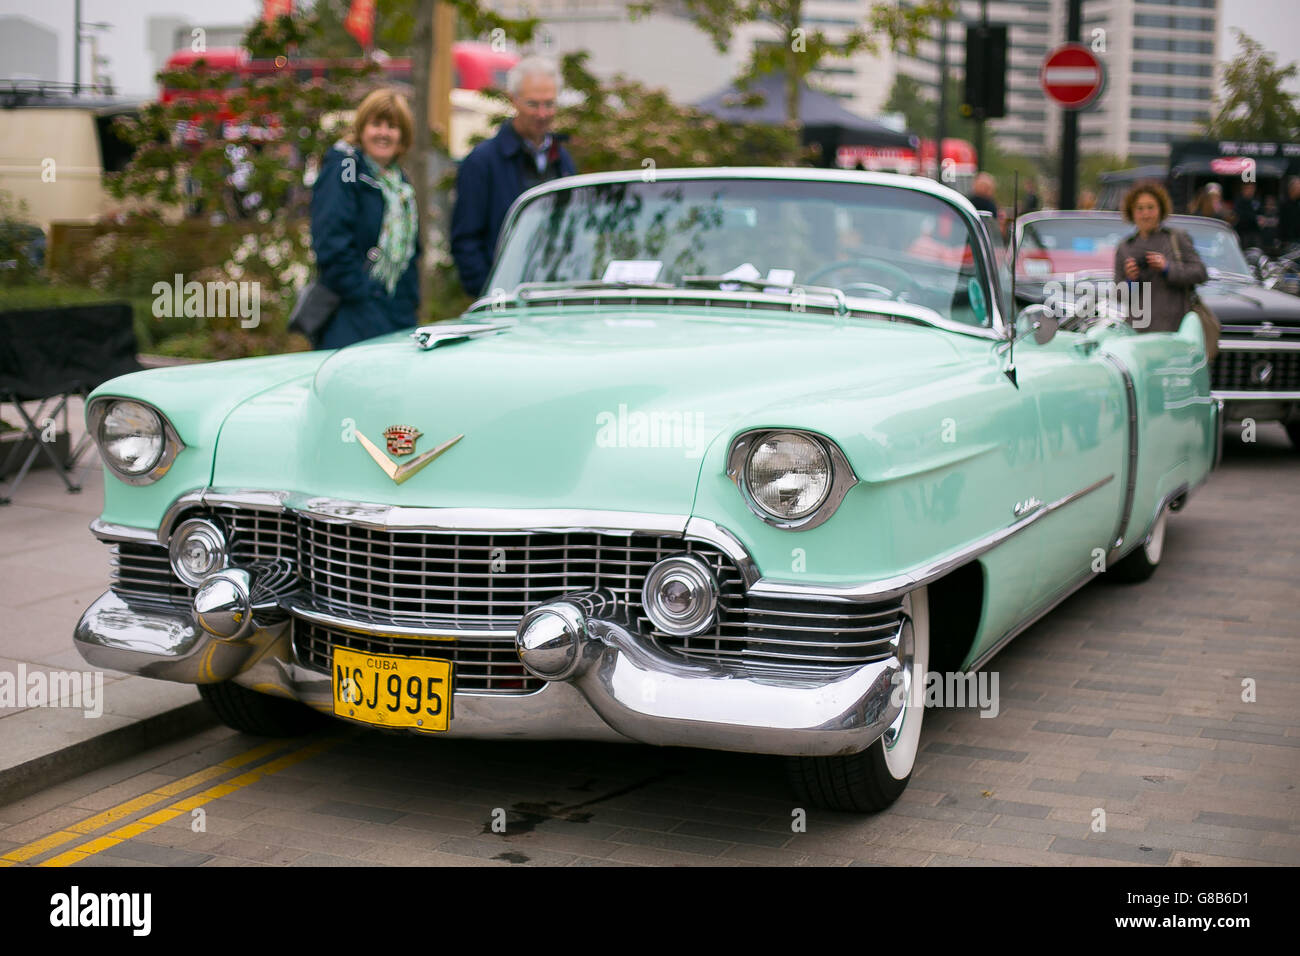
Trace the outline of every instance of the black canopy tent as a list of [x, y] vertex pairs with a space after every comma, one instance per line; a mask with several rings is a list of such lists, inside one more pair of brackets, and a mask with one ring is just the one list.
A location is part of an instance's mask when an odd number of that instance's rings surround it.
[[[810, 88], [800, 82], [798, 115], [804, 144], [817, 143], [821, 148], [822, 166], [834, 166], [839, 146], [850, 145], [890, 147], [916, 150], [919, 145], [918, 137], [866, 119], [844, 108], [835, 97]], [[760, 76], [746, 91], [733, 86], [706, 97], [695, 104], [698, 109], [725, 121], [778, 125], [787, 121], [785, 75], [777, 72]], [[750, 95], [760, 96], [763, 102], [753, 107], [742, 105]]]

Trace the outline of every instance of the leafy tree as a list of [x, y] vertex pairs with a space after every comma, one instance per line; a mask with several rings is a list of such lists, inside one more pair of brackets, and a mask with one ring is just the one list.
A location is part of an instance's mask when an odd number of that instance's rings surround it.
[[922, 0], [911, 5], [878, 0], [866, 10], [863, 24], [849, 31], [841, 41], [830, 41], [820, 29], [810, 31], [806, 26], [805, 0], [639, 0], [628, 7], [634, 18], [658, 9], [682, 9], [713, 42], [719, 52], [727, 52], [737, 27], [758, 22], [773, 27], [776, 35], [754, 45], [740, 77], [742, 87], [761, 75], [780, 70], [785, 78], [785, 108], [787, 120], [797, 121], [800, 84], [827, 59], [849, 58], [859, 52], [878, 52], [880, 40], [887, 40], [892, 49], [901, 44], [913, 52], [917, 41], [927, 36], [929, 21], [935, 17], [950, 18], [957, 14], [956, 0]]
[[[889, 97], [881, 109], [885, 112], [902, 113], [909, 130], [924, 138], [934, 139], [937, 135], [938, 104], [926, 91], [924, 85], [914, 78], [902, 73], [897, 73]], [[960, 112], [962, 96], [961, 81], [952, 75], [945, 80], [947, 88], [947, 102], [945, 136], [973, 141], [975, 134], [975, 121]]]
[[1297, 107], [1297, 98], [1285, 91], [1285, 86], [1296, 79], [1300, 67], [1295, 63], [1279, 68], [1273, 55], [1265, 51], [1261, 44], [1235, 27], [1233, 31], [1240, 50], [1238, 55], [1226, 64], [1223, 81], [1226, 94], [1221, 100], [1215, 98], [1220, 108], [1206, 125], [1206, 135], [1212, 139], [1244, 140], [1274, 142], [1289, 142], [1300, 139], [1300, 111]]
[[[1042, 158], [1006, 152], [992, 135], [986, 135], [980, 164], [982, 169], [995, 177], [999, 203], [1010, 207], [1014, 199], [1015, 173], [1019, 174], [1022, 195], [1029, 177], [1041, 181], [1050, 171]], [[937, 139], [938, 103], [919, 81], [900, 73], [896, 77], [883, 110], [903, 114], [909, 130], [927, 139]], [[976, 122], [961, 113], [962, 92], [960, 79], [950, 76], [945, 79], [947, 86], [947, 111], [945, 129], [945, 137], [974, 141]]]
[[[306, 224], [310, 192], [303, 175], [341, 134], [337, 117], [354, 108], [365, 92], [384, 81], [377, 63], [334, 68], [327, 80], [302, 82], [291, 69], [242, 78], [235, 84], [229, 72], [200, 61], [185, 69], [160, 73], [160, 85], [179, 94], [169, 103], [150, 102], [134, 116], [117, 119], [119, 133], [135, 152], [122, 172], [104, 176], [108, 192], [156, 223], [178, 217], [234, 226], [211, 230], [222, 241], [214, 244], [207, 266], [187, 278], [258, 282], [263, 321], [256, 331], [242, 329], [235, 320], [207, 318], [189, 333], [189, 351], [225, 358], [293, 347], [284, 330], [287, 314], [310, 271], [310, 236]], [[246, 45], [258, 59], [342, 50], [341, 40], [319, 37], [321, 4], [312, 13], [267, 24], [256, 20], [246, 37]], [[127, 246], [150, 274], [151, 243], [165, 243], [167, 232], [158, 225]], [[353, 48], [339, 54], [355, 61], [361, 50], [349, 36]], [[155, 280], [170, 280], [170, 274], [157, 274]]]
[[566, 86], [583, 94], [582, 103], [562, 110], [557, 125], [571, 133], [571, 152], [583, 172], [658, 167], [746, 165], [793, 165], [808, 159], [807, 151], [800, 147], [798, 124], [774, 126], [725, 122], [689, 106], [673, 103], [663, 89], [652, 89], [621, 76], [602, 84], [586, 70], [587, 53], [567, 54], [562, 63]]
[[[587, 70], [588, 52], [583, 51], [566, 54], [560, 62], [565, 88], [582, 96], [576, 104], [560, 109], [555, 126], [570, 136], [566, 145], [581, 172], [701, 166], [750, 165], [796, 165], [811, 161], [810, 151], [801, 145], [798, 124], [773, 125], [726, 122], [690, 106], [673, 102], [664, 90], [645, 86], [620, 74], [604, 82]], [[509, 114], [509, 101], [501, 90], [486, 93], [502, 105], [495, 122], [504, 122]]]
[[1102, 153], [1090, 153], [1082, 156], [1080, 162], [1078, 180], [1080, 190], [1089, 190], [1099, 194], [1101, 187], [1101, 182], [1100, 178], [1103, 173], [1125, 169], [1131, 166], [1131, 162], [1127, 157], [1116, 154]]

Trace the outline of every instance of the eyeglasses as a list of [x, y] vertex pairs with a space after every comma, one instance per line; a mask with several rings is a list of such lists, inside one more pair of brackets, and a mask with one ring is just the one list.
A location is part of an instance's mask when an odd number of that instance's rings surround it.
[[555, 100], [547, 100], [543, 101], [531, 100], [523, 100], [522, 105], [531, 111], [550, 110], [554, 110], [557, 104]]

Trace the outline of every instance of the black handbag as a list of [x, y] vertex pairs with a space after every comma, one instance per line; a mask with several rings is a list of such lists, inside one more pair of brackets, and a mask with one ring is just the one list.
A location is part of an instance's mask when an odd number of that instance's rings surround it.
[[[1205, 341], [1207, 362], [1213, 363], [1218, 353], [1218, 343], [1221, 332], [1221, 323], [1213, 311], [1201, 300], [1194, 287], [1188, 292], [1189, 311], [1194, 311], [1201, 320]], [[1176, 262], [1182, 262], [1178, 237], [1179, 233], [1171, 230], [1171, 241], [1173, 256]]]
[[318, 280], [311, 282], [301, 291], [289, 318], [289, 329], [300, 333], [307, 337], [314, 347], [318, 346], [323, 336], [325, 328], [336, 313], [342, 298]]

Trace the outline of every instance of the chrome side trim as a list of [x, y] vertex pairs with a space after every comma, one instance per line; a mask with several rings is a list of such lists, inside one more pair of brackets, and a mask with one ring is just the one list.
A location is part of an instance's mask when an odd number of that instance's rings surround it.
[[1139, 448], [1137, 402], [1132, 374], [1126, 365], [1117, 356], [1103, 350], [1100, 355], [1117, 369], [1124, 383], [1128, 415], [1128, 452], [1125, 467], [1126, 477], [1124, 501], [1120, 516], [1111, 540], [1111, 544], [1107, 560], [1111, 560], [1123, 545], [1130, 520], [1135, 495], [1137, 478], [1137, 463]]
[[873, 601], [899, 597], [916, 588], [939, 578], [991, 550], [1037, 521], [1109, 483], [1116, 475], [1111, 474], [1083, 488], [1064, 496], [1004, 528], [933, 562], [888, 579], [843, 587], [804, 584], [760, 578], [750, 590], [750, 594], [812, 600], [840, 600], [854, 602]]
[[158, 535], [155, 529], [138, 528], [106, 522], [97, 518], [90, 522], [89, 529], [100, 541], [111, 542], [133, 542], [147, 544], [158, 544]]
[[1248, 340], [1220, 338], [1218, 345], [1219, 351], [1300, 351], [1300, 342], [1266, 340], [1262, 339], [1252, 339]]
[[740, 540], [728, 530], [708, 519], [697, 517], [690, 517], [684, 535], [689, 540], [697, 540], [716, 547], [730, 558], [740, 572], [747, 591], [759, 578], [759, 572], [752, 558]]
[[1220, 465], [1222, 460], [1224, 447], [1224, 429], [1225, 401], [1221, 398], [1215, 398], [1213, 405], [1215, 412], [1214, 420], [1215, 440], [1215, 449], [1211, 467], [1211, 471], [1217, 469]]
[[1212, 398], [1228, 401], [1242, 401], [1283, 400], [1300, 401], [1300, 391], [1218, 391], [1212, 390], [1211, 394]]
[[294, 617], [310, 622], [358, 634], [394, 637], [420, 638], [432, 641], [454, 641], [464, 639], [500, 639], [504, 641], [512, 641], [516, 632], [513, 628], [500, 630], [482, 629], [432, 628], [375, 622], [343, 617], [304, 604], [288, 603], [283, 608]]

